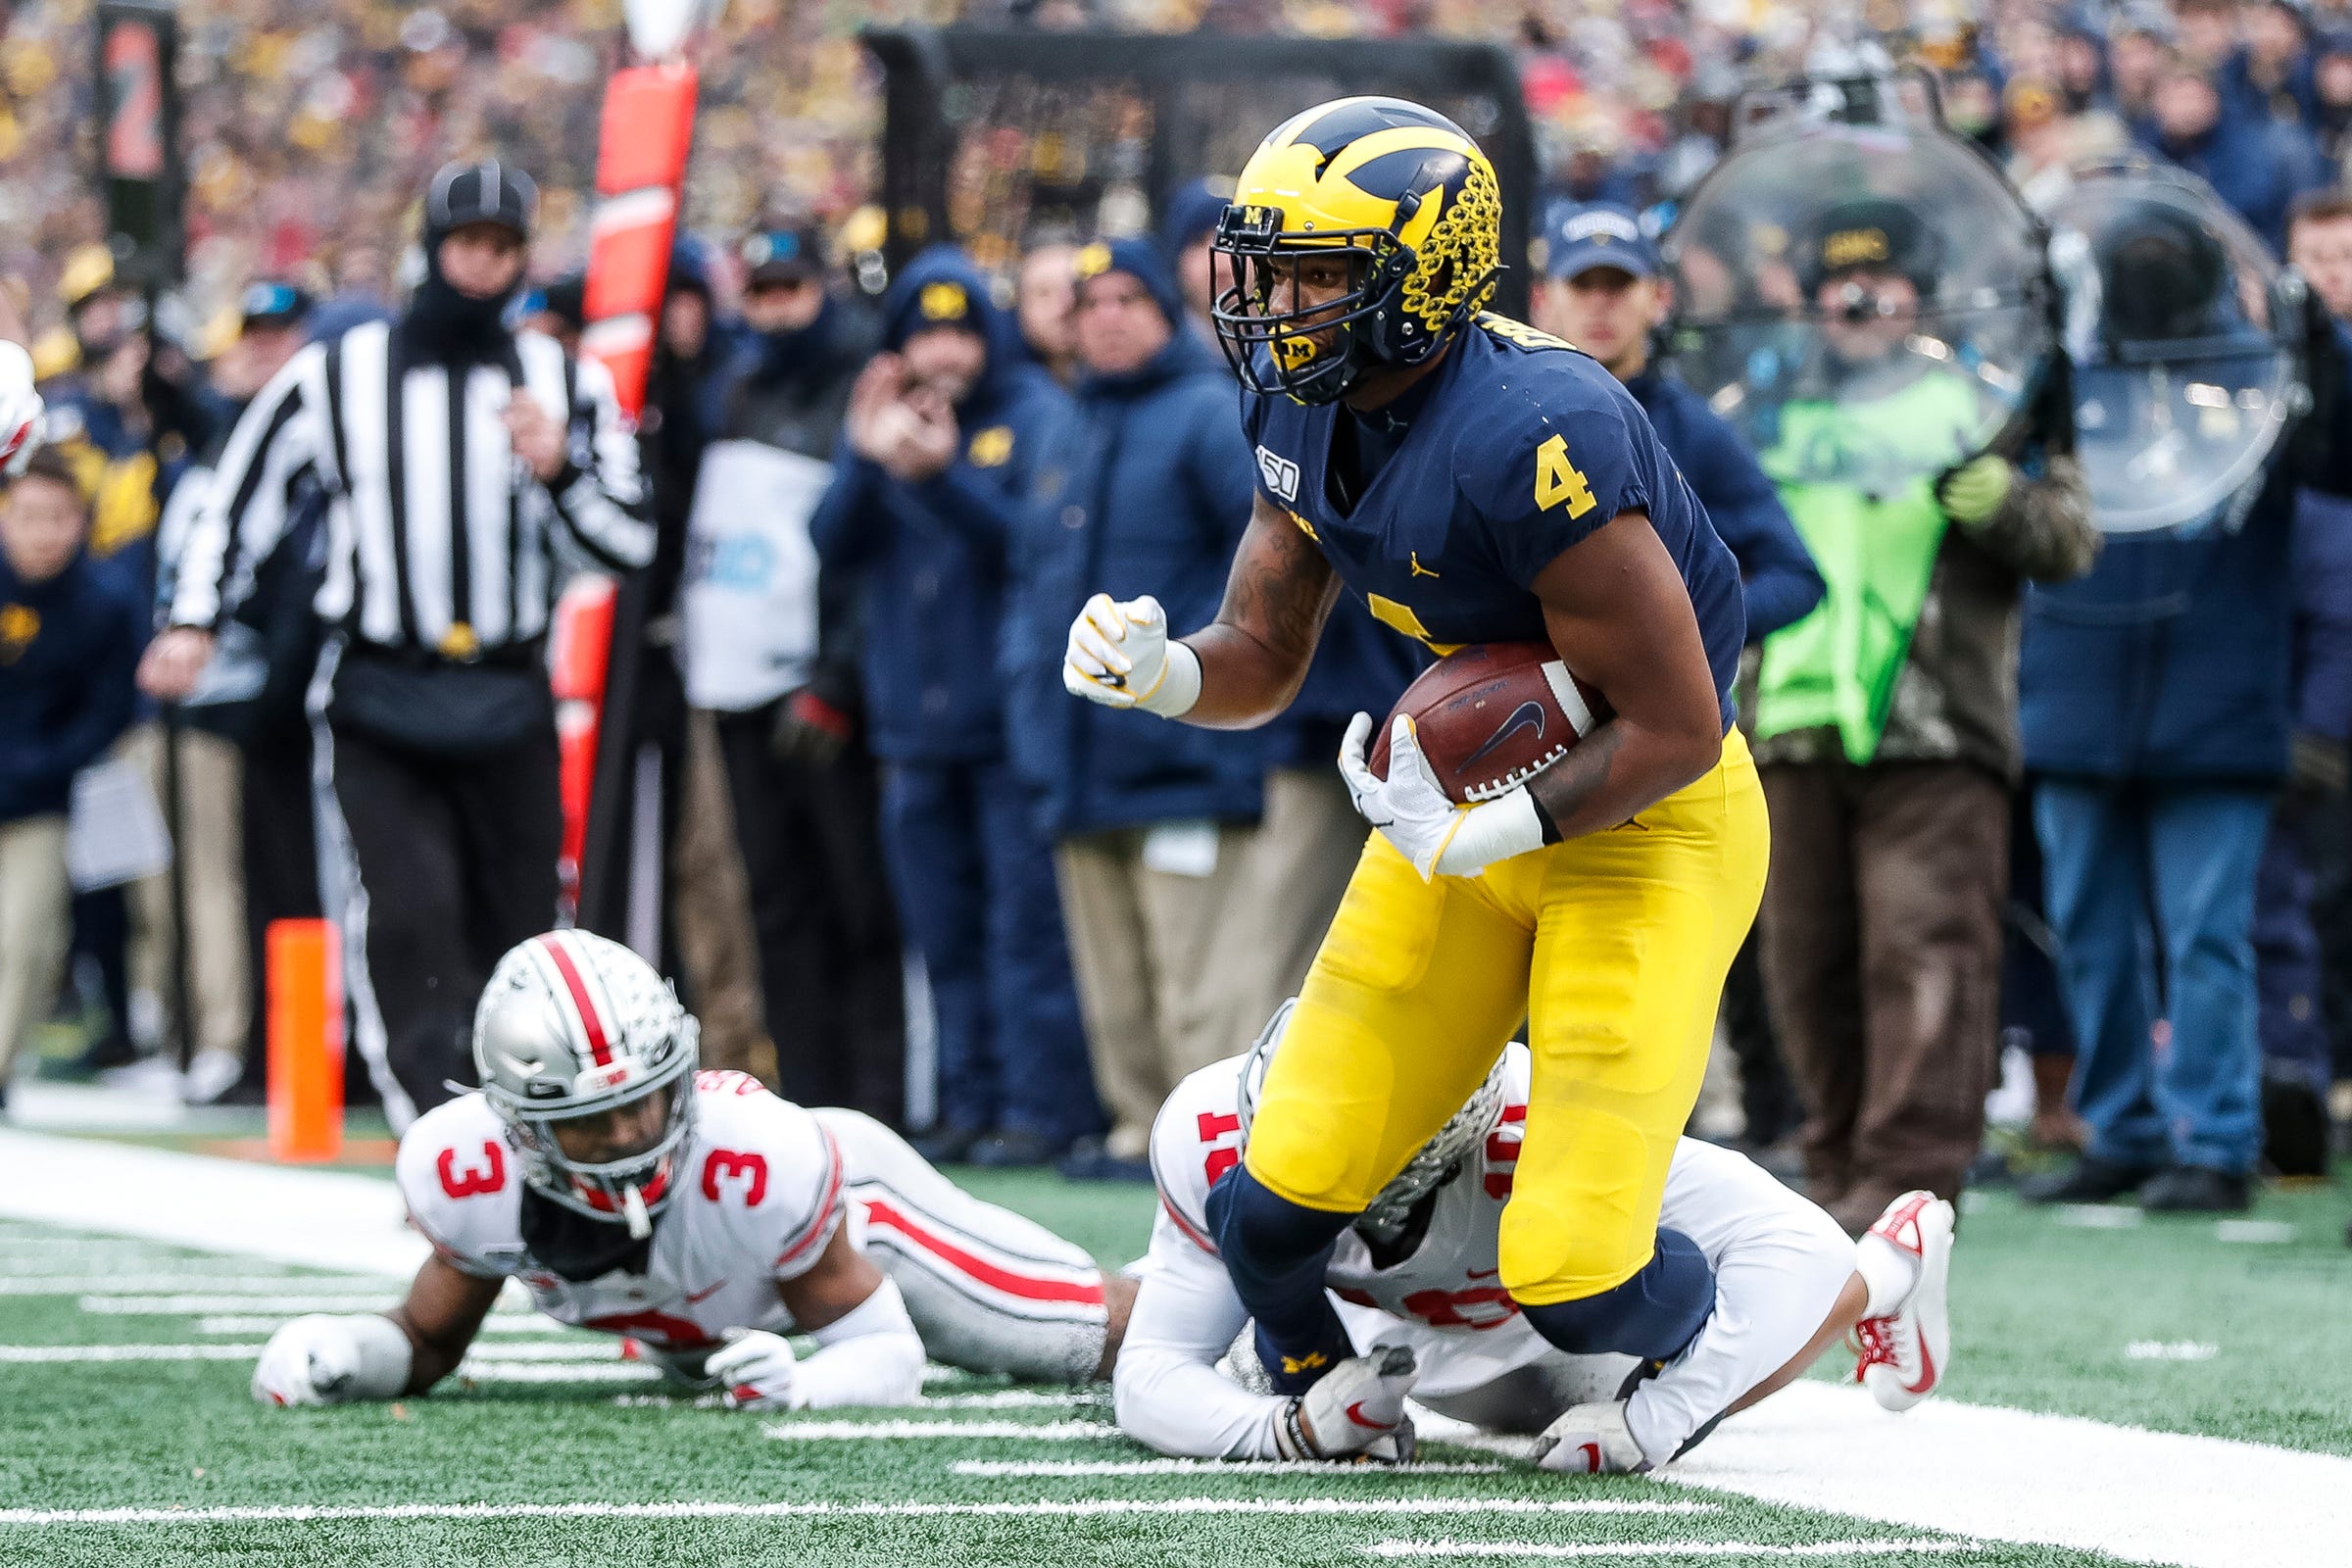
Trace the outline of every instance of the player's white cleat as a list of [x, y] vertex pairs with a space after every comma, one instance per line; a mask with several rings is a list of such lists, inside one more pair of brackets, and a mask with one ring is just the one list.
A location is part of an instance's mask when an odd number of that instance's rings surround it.
[[1924, 1191], [1913, 1191], [1892, 1201], [1858, 1245], [1862, 1248], [1891, 1249], [1915, 1274], [1914, 1284], [1889, 1312], [1858, 1321], [1854, 1333], [1858, 1353], [1856, 1376], [1882, 1407], [1895, 1412], [1909, 1409], [1934, 1394], [1948, 1366], [1950, 1341], [1947, 1300], [1949, 1263], [1953, 1241], [1954, 1211], [1951, 1203]]
[[1575, 1405], [1554, 1420], [1536, 1441], [1534, 1454], [1544, 1470], [1572, 1474], [1645, 1473], [1651, 1466], [1630, 1432], [1626, 1418], [1626, 1401], [1616, 1400]]

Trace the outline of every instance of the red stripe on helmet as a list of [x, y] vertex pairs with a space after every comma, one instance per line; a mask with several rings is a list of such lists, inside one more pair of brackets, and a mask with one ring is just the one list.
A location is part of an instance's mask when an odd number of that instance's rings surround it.
[[594, 1062], [597, 1066], [610, 1066], [612, 1059], [606, 1030], [598, 1010], [584, 980], [568, 952], [554, 933], [538, 938], [541, 946], [552, 957], [564, 983], [582, 1025], [583, 1032]]
[[993, 1289], [1024, 1299], [1101, 1305], [1105, 1299], [1100, 1277], [1090, 1285], [1016, 1273], [978, 1256], [926, 1230], [884, 1200], [866, 1200], [864, 1205], [869, 1227], [879, 1225], [895, 1230], [919, 1247]]

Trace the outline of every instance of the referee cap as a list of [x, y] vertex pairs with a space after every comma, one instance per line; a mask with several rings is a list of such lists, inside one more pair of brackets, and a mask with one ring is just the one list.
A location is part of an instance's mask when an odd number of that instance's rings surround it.
[[426, 228], [434, 234], [443, 234], [470, 223], [490, 222], [502, 225], [527, 240], [538, 205], [538, 190], [528, 173], [496, 160], [449, 162], [436, 173], [428, 190], [425, 207]]

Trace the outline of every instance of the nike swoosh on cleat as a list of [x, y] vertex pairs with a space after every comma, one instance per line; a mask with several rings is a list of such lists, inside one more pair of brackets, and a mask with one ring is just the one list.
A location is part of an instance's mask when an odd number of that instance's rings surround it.
[[1922, 1362], [1922, 1372], [1917, 1382], [1904, 1385], [1905, 1392], [1914, 1395], [1923, 1395], [1929, 1392], [1936, 1382], [1937, 1374], [1930, 1348], [1922, 1336], [1919, 1346]]
[[1599, 1444], [1589, 1442], [1579, 1445], [1579, 1451], [1586, 1459], [1588, 1473], [1596, 1475], [1601, 1473], [1602, 1461]]
[[1359, 1400], [1348, 1405], [1346, 1412], [1349, 1420], [1355, 1424], [1373, 1431], [1388, 1431], [1394, 1428], [1395, 1423], [1384, 1423], [1368, 1419], [1361, 1413], [1364, 1401]]
[[1515, 733], [1532, 725], [1539, 740], [1544, 733], [1544, 712], [1541, 703], [1531, 700], [1521, 704], [1488, 741], [1462, 760], [1462, 766], [1467, 767], [1493, 752]]

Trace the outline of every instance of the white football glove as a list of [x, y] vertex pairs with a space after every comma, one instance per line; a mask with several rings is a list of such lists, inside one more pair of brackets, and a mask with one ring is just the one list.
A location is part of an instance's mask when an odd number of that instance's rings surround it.
[[1541, 848], [1544, 844], [1543, 820], [1525, 784], [1495, 799], [1471, 806], [1457, 806], [1446, 797], [1419, 748], [1412, 718], [1398, 713], [1392, 726], [1388, 777], [1384, 780], [1372, 774], [1366, 759], [1374, 722], [1368, 713], [1358, 712], [1346, 733], [1337, 762], [1357, 809], [1427, 881], [1435, 875], [1472, 876], [1491, 863]]
[[725, 1346], [710, 1355], [705, 1368], [707, 1376], [718, 1383], [730, 1409], [785, 1410], [802, 1408], [807, 1399], [798, 1387], [798, 1361], [786, 1338], [767, 1331], [738, 1329], [727, 1332]]
[[13, 342], [0, 340], [0, 471], [12, 476], [22, 472], [41, 439], [45, 403], [36, 389], [32, 360], [24, 348]]
[[1624, 1400], [1575, 1405], [1561, 1415], [1537, 1438], [1533, 1451], [1543, 1470], [1571, 1474], [1645, 1473], [1652, 1467], [1629, 1430]]
[[1179, 717], [1197, 703], [1200, 686], [1200, 661], [1188, 646], [1170, 641], [1165, 611], [1150, 596], [1117, 603], [1100, 592], [1089, 599], [1071, 625], [1063, 671], [1065, 690], [1111, 709], [1139, 709], [1165, 717]]
[[1418, 1372], [1410, 1347], [1391, 1346], [1341, 1362], [1303, 1395], [1288, 1400], [1275, 1429], [1277, 1449], [1283, 1457], [1296, 1460], [1362, 1459], [1371, 1462], [1399, 1463], [1411, 1460], [1415, 1447], [1414, 1429], [1403, 1405]]
[[404, 1331], [382, 1316], [308, 1314], [283, 1324], [266, 1345], [249, 1384], [255, 1400], [266, 1405], [324, 1404], [394, 1397], [407, 1386], [414, 1349]]

